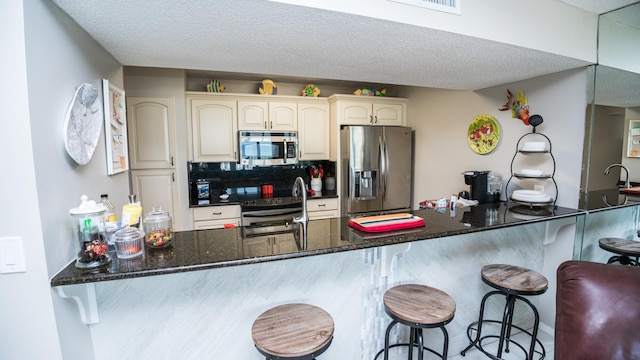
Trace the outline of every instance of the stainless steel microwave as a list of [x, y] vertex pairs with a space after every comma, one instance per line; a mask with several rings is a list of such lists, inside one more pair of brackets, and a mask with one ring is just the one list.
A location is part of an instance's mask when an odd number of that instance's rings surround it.
[[294, 164], [298, 163], [297, 151], [298, 141], [297, 132], [272, 132], [250, 131], [239, 131], [239, 142], [240, 164], [254, 166], [265, 166]]

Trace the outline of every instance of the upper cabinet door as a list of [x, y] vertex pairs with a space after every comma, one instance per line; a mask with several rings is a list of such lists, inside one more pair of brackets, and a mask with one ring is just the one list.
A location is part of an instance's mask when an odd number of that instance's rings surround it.
[[128, 132], [130, 151], [130, 169], [165, 169], [174, 168], [175, 144], [175, 136], [176, 132], [173, 97], [127, 97]]
[[372, 108], [370, 103], [366, 102], [338, 102], [338, 109], [339, 123], [347, 125], [372, 125]]
[[302, 103], [298, 104], [299, 149], [299, 160], [326, 160], [330, 159], [330, 130], [329, 103], [324, 103], [312, 104]]
[[373, 103], [373, 124], [383, 126], [400, 126], [404, 125], [404, 104], [386, 103]]
[[238, 130], [256, 130], [260, 131], [264, 130], [268, 130], [268, 102], [264, 101], [238, 101]]
[[238, 130], [263, 131], [269, 131], [273, 130], [282, 131], [295, 131], [297, 128], [297, 122], [296, 103], [290, 102], [282, 102], [264, 101], [256, 100], [252, 101], [238, 100]]
[[407, 99], [386, 97], [377, 97], [346, 95], [334, 95], [329, 98], [332, 108], [332, 114], [335, 114], [338, 125], [361, 125], [384, 126], [404, 126], [406, 123], [406, 107]]
[[198, 162], [214, 162], [237, 161], [237, 120], [236, 101], [190, 98], [189, 117], [191, 122], [193, 161]]
[[297, 104], [290, 102], [273, 102], [269, 102], [269, 113], [268, 126], [270, 130], [295, 131], [298, 125], [297, 118]]

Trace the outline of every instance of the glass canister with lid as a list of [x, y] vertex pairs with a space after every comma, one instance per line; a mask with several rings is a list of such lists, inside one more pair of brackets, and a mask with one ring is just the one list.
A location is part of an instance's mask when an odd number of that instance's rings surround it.
[[171, 244], [173, 240], [173, 235], [172, 220], [167, 212], [163, 211], [161, 207], [154, 207], [151, 212], [147, 213], [147, 214], [143, 221], [145, 232], [145, 242], [149, 248], [160, 248], [165, 247]]
[[108, 253], [108, 247], [104, 217], [106, 209], [102, 204], [98, 204], [92, 200], [88, 200], [87, 195], [81, 195], [81, 204], [77, 207], [70, 209], [69, 212], [73, 219], [76, 248], [77, 256], [75, 266], [82, 269], [89, 268], [93, 268], [109, 264], [111, 259]]
[[139, 256], [143, 254], [143, 241], [144, 233], [136, 227], [125, 227], [115, 232], [112, 237], [115, 245], [116, 253], [117, 257], [121, 259], [126, 259]]

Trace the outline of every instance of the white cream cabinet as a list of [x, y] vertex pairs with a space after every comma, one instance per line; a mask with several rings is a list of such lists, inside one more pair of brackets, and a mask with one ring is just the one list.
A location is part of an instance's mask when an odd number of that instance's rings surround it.
[[328, 160], [330, 157], [330, 129], [329, 106], [327, 101], [310, 101], [308, 102], [302, 102], [298, 103], [298, 116], [299, 142], [298, 147], [300, 160]]
[[224, 228], [225, 224], [231, 224], [236, 226], [240, 226], [240, 221], [241, 211], [239, 205], [224, 205], [220, 206], [210, 206], [197, 208], [193, 208], [193, 230], [216, 229]]
[[334, 109], [332, 111], [336, 116], [338, 125], [362, 125], [385, 126], [404, 126], [406, 123], [406, 107], [407, 99], [369, 96], [343, 95], [333, 95], [329, 97], [329, 102]]
[[187, 116], [191, 134], [191, 160], [195, 162], [215, 162], [238, 161], [237, 144], [237, 102], [234, 100], [222, 100], [210, 97], [206, 96], [187, 96]]
[[297, 108], [295, 102], [269, 101], [257, 100], [239, 100], [237, 105], [238, 107], [238, 130], [267, 131], [295, 131], [297, 128]]

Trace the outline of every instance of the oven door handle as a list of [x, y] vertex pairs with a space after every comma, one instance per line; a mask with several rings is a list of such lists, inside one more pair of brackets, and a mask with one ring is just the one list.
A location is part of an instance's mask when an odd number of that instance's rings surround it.
[[286, 164], [288, 152], [287, 146], [287, 142], [286, 140], [287, 139], [283, 140], [283, 144], [284, 146], [283, 150], [284, 154], [283, 155], [284, 161]]
[[250, 218], [252, 217], [254, 218], [269, 217], [285, 215], [296, 214], [300, 213], [303, 209], [299, 209], [297, 210], [293, 210], [285, 212], [274, 213], [266, 214], [246, 213], [242, 213], [242, 217]]

